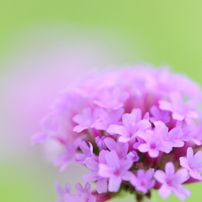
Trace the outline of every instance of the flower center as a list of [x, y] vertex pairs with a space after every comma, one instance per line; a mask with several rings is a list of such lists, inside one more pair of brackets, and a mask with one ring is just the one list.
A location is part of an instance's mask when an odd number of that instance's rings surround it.
[[145, 187], [146, 185], [145, 181], [141, 181], [141, 186]]
[[166, 179], [166, 181], [167, 185], [172, 186], [172, 180], [170, 179]]
[[150, 148], [152, 149], [156, 149], [156, 143], [151, 143]]
[[113, 174], [116, 176], [119, 176], [121, 172], [119, 171], [121, 170], [116, 170], [116, 172], [115, 170]]

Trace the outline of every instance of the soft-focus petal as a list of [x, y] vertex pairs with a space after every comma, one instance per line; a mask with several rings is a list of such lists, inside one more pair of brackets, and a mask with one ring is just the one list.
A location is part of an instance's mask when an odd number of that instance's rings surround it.
[[109, 191], [112, 192], [117, 192], [119, 190], [122, 179], [119, 177], [114, 177], [116, 176], [112, 177], [109, 179]]
[[107, 179], [102, 178], [98, 180], [96, 184], [97, 188], [97, 191], [99, 194], [107, 192], [107, 185], [108, 187], [107, 183]]
[[127, 132], [125, 128], [123, 126], [119, 125], [111, 124], [107, 130], [107, 132], [111, 134], [112, 135], [118, 134], [121, 135], [127, 136]]
[[110, 177], [112, 173], [112, 169], [110, 168], [105, 164], [99, 164], [99, 169], [98, 174], [102, 177], [109, 178]]
[[174, 174], [175, 170], [174, 166], [172, 162], [167, 162], [169, 163], [166, 163], [165, 167], [165, 171], [167, 175], [171, 175]]
[[161, 183], [164, 183], [166, 178], [166, 177], [165, 173], [161, 170], [157, 170], [154, 175], [154, 176], [157, 180], [158, 181]]
[[164, 199], [168, 198], [170, 195], [172, 191], [165, 185], [161, 186], [161, 188], [159, 190], [159, 195]]

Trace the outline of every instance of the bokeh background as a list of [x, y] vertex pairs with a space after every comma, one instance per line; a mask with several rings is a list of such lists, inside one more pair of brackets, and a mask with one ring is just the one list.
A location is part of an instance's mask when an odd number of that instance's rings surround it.
[[[62, 183], [69, 182], [73, 185], [76, 181], [82, 181], [82, 175], [87, 171], [74, 164], [61, 173], [58, 168], [51, 165], [49, 157], [40, 146], [30, 146], [30, 136], [34, 133], [39, 131], [39, 120], [48, 110], [49, 106], [60, 90], [89, 72], [99, 69], [115, 67], [139, 63], [150, 63], [156, 67], [163, 65], [170, 66], [173, 71], [184, 73], [194, 80], [202, 84], [201, 78], [202, 62], [202, 11], [202, 1], [191, 1], [171, 0], [167, 1], [153, 0], [127, 0], [123, 1], [113, 0], [94, 1], [90, 0], [56, 0], [36, 0], [32, 1], [18, 0], [0, 0], [0, 132], [0, 202], [41, 202], [53, 202], [57, 197], [54, 191], [54, 184], [56, 180]], [[188, 185], [188, 187], [194, 194], [185, 201], [198, 201], [202, 184]], [[164, 201], [154, 191], [154, 201]], [[171, 196], [167, 201], [175, 202], [179, 201], [175, 196]], [[126, 201], [133, 201], [131, 196]]]

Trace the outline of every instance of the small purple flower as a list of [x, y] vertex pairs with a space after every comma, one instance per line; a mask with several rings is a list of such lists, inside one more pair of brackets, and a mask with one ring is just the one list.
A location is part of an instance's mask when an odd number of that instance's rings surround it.
[[169, 101], [161, 100], [159, 102], [159, 108], [163, 110], [171, 111], [173, 119], [175, 119], [181, 121], [187, 118], [191, 118], [195, 119], [198, 118], [198, 114], [192, 109], [195, 108], [196, 103], [191, 100], [184, 103], [182, 98], [179, 93], [174, 93], [170, 94], [170, 103]]
[[180, 127], [176, 127], [174, 128], [168, 132], [168, 135], [163, 137], [164, 140], [171, 143], [172, 145], [172, 147], [183, 147], [184, 145], [184, 140], [183, 142], [184, 135], [182, 129]]
[[121, 90], [121, 89], [117, 87], [116, 88], [108, 89], [104, 89], [100, 90], [97, 97], [93, 102], [99, 106], [107, 109], [111, 109], [116, 110], [123, 107], [123, 104], [125, 100], [129, 97], [128, 93], [123, 91], [122, 93]]
[[79, 144], [81, 141], [79, 137], [78, 139], [77, 139], [72, 143], [68, 141], [65, 142], [65, 152], [60, 155], [61, 156], [56, 157], [55, 162], [54, 160], [54, 165], [60, 165], [60, 164], [62, 165], [60, 169], [61, 171], [65, 169], [67, 165], [73, 161], [74, 160], [75, 160], [76, 151], [77, 151]]
[[70, 185], [67, 183], [66, 182], [65, 188], [63, 188], [59, 185], [58, 181], [55, 185], [55, 189], [59, 196], [60, 196], [60, 200], [59, 198], [56, 202], [63, 202], [67, 200], [72, 201], [74, 200], [70, 198], [73, 196], [70, 194]]
[[144, 130], [148, 129], [151, 125], [148, 119], [142, 119], [141, 110], [139, 109], [133, 109], [131, 113], [129, 114], [124, 114], [122, 118], [123, 125], [118, 125], [114, 124], [110, 125], [106, 132], [108, 132], [113, 135], [116, 134], [120, 135], [119, 137], [119, 141], [122, 142], [127, 142], [131, 140], [132, 138], [136, 137], [138, 132]]
[[81, 144], [79, 145], [83, 153], [77, 153], [76, 155], [77, 163], [80, 164], [85, 164], [88, 159], [93, 158], [94, 158], [93, 149], [93, 147], [91, 143], [89, 141], [89, 144], [90, 146], [87, 145], [86, 142], [82, 141], [84, 142], [79, 143]]
[[89, 183], [86, 183], [85, 187], [81, 187], [83, 186], [79, 183], [76, 183], [75, 188], [77, 192], [77, 194], [71, 194], [70, 191], [70, 185], [67, 183], [65, 187], [66, 188], [62, 188], [57, 182], [56, 184], [56, 190], [60, 197], [56, 202], [96, 202], [96, 197], [91, 194], [91, 187]]
[[187, 196], [190, 196], [191, 194], [189, 190], [181, 185], [183, 183], [189, 178], [188, 172], [184, 169], [182, 169], [178, 170], [175, 174], [175, 169], [173, 164], [172, 162], [168, 162], [165, 166], [165, 172], [161, 170], [157, 170], [154, 175], [157, 181], [161, 183], [161, 186], [159, 190], [159, 195], [160, 193], [161, 197], [165, 199], [169, 197], [169, 196], [172, 192], [181, 200], [185, 200]]
[[152, 106], [150, 110], [152, 115], [152, 117], [150, 119], [152, 122], [161, 121], [165, 123], [168, 123], [170, 120], [170, 115], [169, 117], [170, 112], [168, 111], [162, 110], [157, 107], [157, 106]]
[[93, 172], [87, 173], [87, 174], [83, 176], [84, 181], [87, 182], [92, 182], [96, 181], [97, 191], [99, 194], [107, 192], [107, 188], [108, 184], [107, 183], [107, 179], [102, 177], [100, 177], [99, 173], [98, 175], [99, 166], [99, 162], [102, 163], [100, 162], [105, 163], [105, 159], [104, 162], [102, 159], [102, 155], [100, 155], [99, 161], [98, 163], [97, 161], [93, 159], [89, 159], [86, 163], [86, 166]]
[[199, 174], [199, 171], [202, 171], [202, 151], [199, 151], [194, 154], [193, 150], [190, 146], [187, 150], [187, 157], [180, 157], [180, 165], [186, 169], [187, 169], [187, 170], [191, 176], [192, 177], [195, 179], [202, 180], [202, 176], [200, 172]]
[[134, 185], [137, 191], [138, 191], [145, 194], [146, 193], [152, 188], [153, 188], [155, 184], [155, 180], [153, 178], [154, 171], [151, 169], [150, 169], [146, 171], [145, 171], [141, 169], [139, 169], [136, 175], [138, 176], [133, 175], [133, 176], [130, 181], [132, 185]]
[[95, 122], [94, 125], [95, 128], [99, 130], [108, 130], [106, 129], [110, 126], [108, 125], [115, 124], [119, 124], [120, 122], [120, 120], [124, 112], [124, 109], [122, 108], [120, 108], [116, 110], [109, 110], [103, 109], [99, 111], [98, 118]]
[[146, 142], [144, 143], [143, 143], [138, 146], [138, 150], [143, 153], [148, 152], [150, 156], [150, 157], [155, 158], [159, 156], [160, 151], [167, 153], [169, 153], [172, 149], [172, 143], [164, 140], [163, 137], [168, 135], [168, 129], [167, 127], [163, 127], [159, 125], [155, 127], [154, 131], [150, 130], [145, 131], [141, 131], [138, 135], [140, 137]]
[[104, 110], [100, 108], [96, 108], [93, 112], [92, 110], [89, 106], [88, 108], [83, 109], [82, 114], [78, 114], [73, 117], [73, 121], [79, 124], [73, 128], [73, 131], [78, 132], [78, 133], [86, 129], [94, 127], [94, 123], [95, 123], [98, 117], [101, 112], [99, 112]]
[[200, 122], [197, 127], [196, 127], [194, 123], [193, 124], [189, 124], [189, 126], [187, 126], [187, 130], [189, 131], [188, 140], [193, 142], [195, 144], [199, 146], [202, 146], [202, 132], [201, 134], [202, 128], [202, 122]]
[[79, 183], [76, 183], [75, 188], [77, 192], [77, 194], [79, 197], [79, 198], [78, 202], [96, 202], [96, 197], [92, 195], [91, 194], [91, 187], [89, 183], [86, 183], [85, 187], [81, 187], [83, 186]]
[[98, 172], [101, 177], [109, 179], [109, 186], [108, 188], [110, 192], [116, 192], [119, 190], [122, 180], [124, 180], [129, 181], [132, 175], [133, 174], [129, 171], [128, 171], [130, 167], [131, 167], [133, 162], [131, 160], [127, 159], [123, 160], [119, 159], [119, 158], [116, 152], [113, 150], [105, 155], [106, 160], [107, 164], [100, 163], [99, 166], [99, 172]]
[[106, 137], [104, 141], [107, 147], [110, 151], [114, 150], [117, 153], [118, 157], [122, 159], [125, 158], [128, 152], [129, 145], [128, 144], [128, 143], [117, 142], [113, 139], [109, 137]]

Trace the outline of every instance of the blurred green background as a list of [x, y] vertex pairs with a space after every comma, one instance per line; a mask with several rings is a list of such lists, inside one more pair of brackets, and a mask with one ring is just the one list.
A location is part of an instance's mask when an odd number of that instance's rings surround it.
[[[0, 67], [2, 98], [7, 97], [1, 107], [5, 111], [1, 117], [1, 138], [4, 148], [0, 150], [5, 155], [0, 155], [0, 201], [5, 202], [17, 201], [24, 202], [34, 202], [39, 201], [48, 202], [53, 201], [57, 197], [53, 190], [55, 180], [68, 181], [69, 176], [72, 176], [72, 169], [77, 170], [80, 179], [85, 171], [79, 172], [79, 168], [73, 165], [62, 173], [58, 173], [58, 169], [44, 162], [40, 149], [35, 147], [30, 149], [29, 141], [24, 142], [24, 152], [21, 145], [15, 148], [15, 153], [8, 154], [14, 147], [6, 145], [19, 140], [20, 133], [27, 132], [27, 137], [38, 130], [30, 125], [31, 129], [23, 130], [23, 122], [20, 111], [13, 107], [8, 114], [5, 108], [10, 109], [18, 98], [10, 97], [6, 94], [7, 90], [20, 81], [20, 75], [27, 78], [29, 83], [29, 76], [35, 73], [34, 67], [29, 70], [30, 63], [42, 68], [43, 64], [51, 66], [47, 61], [56, 53], [61, 55], [66, 46], [70, 55], [74, 51], [73, 62], [79, 60], [80, 56], [89, 60], [85, 65], [92, 69], [94, 65], [100, 68], [106, 66], [132, 64], [142, 62], [150, 63], [155, 66], [166, 65], [171, 66], [173, 71], [184, 73], [201, 84], [202, 52], [202, 1], [191, 1], [171, 0], [167, 1], [153, 0], [127, 0], [123, 1], [107, 0], [98, 1], [88, 0], [41, 1], [37, 0], [32, 1], [18, 0], [0, 0]], [[188, 186], [194, 194], [185, 201], [197, 201], [202, 185], [198, 184]], [[89, 51], [87, 55], [77, 55], [82, 45], [82, 52]], [[155, 192], [155, 201], [164, 201]], [[167, 201], [179, 201], [176, 197], [172, 196]], [[10, 136], [9, 126], [17, 134]], [[16, 74], [19, 74], [18, 80], [14, 80], [15, 84], [11, 83]], [[40, 103], [41, 96], [37, 99]], [[10, 116], [15, 117], [11, 121]], [[3, 140], [9, 136], [9, 140]], [[52, 51], [50, 55], [47, 50]], [[62, 47], [62, 51], [57, 50]], [[22, 84], [20, 88], [27, 84]], [[27, 103], [22, 103], [25, 107]], [[69, 180], [73, 182], [74, 178]]]

